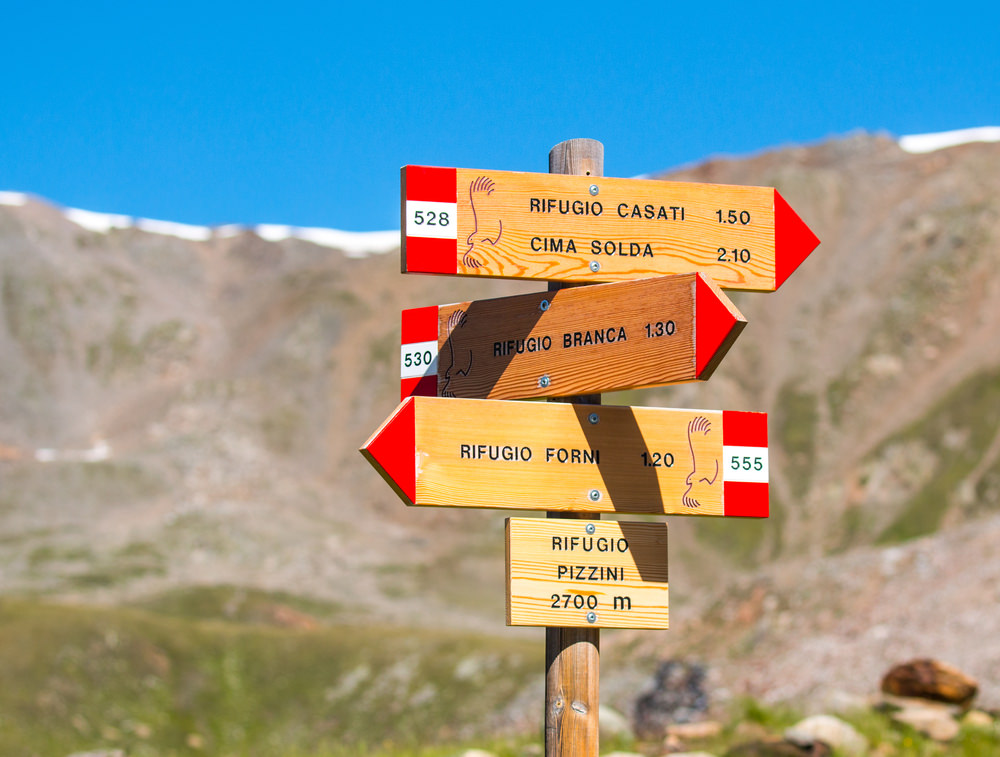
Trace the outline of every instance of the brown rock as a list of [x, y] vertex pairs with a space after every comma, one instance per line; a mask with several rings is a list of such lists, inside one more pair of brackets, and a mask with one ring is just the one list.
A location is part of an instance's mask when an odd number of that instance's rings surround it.
[[978, 682], [957, 669], [939, 661], [931, 659], [920, 659], [895, 666], [886, 673], [881, 682], [881, 690], [888, 694], [904, 697], [914, 697], [964, 706], [972, 702], [978, 691]]
[[711, 739], [719, 735], [722, 731], [722, 724], [716, 721], [699, 721], [701, 722], [681, 723], [675, 723], [667, 726], [667, 736], [674, 736], [683, 741], [694, 741]]
[[746, 743], [736, 746], [725, 752], [724, 757], [832, 757], [832, 748], [819, 740], [805, 747], [786, 740], [766, 740]]

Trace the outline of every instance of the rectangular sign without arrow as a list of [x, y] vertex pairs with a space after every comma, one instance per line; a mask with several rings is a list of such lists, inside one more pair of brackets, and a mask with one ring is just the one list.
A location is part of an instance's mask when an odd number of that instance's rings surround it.
[[745, 326], [745, 320], [726, 295], [704, 276], [692, 273], [408, 310], [402, 313], [401, 388], [403, 398], [410, 395], [508, 399], [587, 394], [707, 379]]
[[507, 625], [536, 626], [659, 629], [668, 629], [667, 525], [663, 523], [634, 523], [602, 521], [509, 518], [506, 523], [507, 581]]
[[690, 272], [707, 273], [723, 288], [769, 291], [776, 290], [820, 242], [774, 188], [415, 166], [402, 168], [402, 272], [520, 278], [597, 283]]
[[564, 511], [766, 517], [768, 513], [768, 462], [766, 413], [755, 413], [421, 397], [409, 397], [360, 449], [406, 503], [421, 506], [477, 507]]

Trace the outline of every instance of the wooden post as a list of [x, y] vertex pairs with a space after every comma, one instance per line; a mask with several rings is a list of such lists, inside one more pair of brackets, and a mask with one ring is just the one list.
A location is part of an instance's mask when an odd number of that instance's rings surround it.
[[[599, 745], [599, 629], [547, 627], [546, 632], [545, 748], [545, 757], [597, 757]], [[593, 139], [571, 139], [558, 144], [549, 152], [549, 173], [603, 176], [603, 144]], [[557, 398], [552, 401], [594, 404], [601, 404], [601, 394]], [[599, 519], [599, 514], [548, 512], [548, 517]], [[557, 290], [566, 285], [550, 282], [549, 291]]]

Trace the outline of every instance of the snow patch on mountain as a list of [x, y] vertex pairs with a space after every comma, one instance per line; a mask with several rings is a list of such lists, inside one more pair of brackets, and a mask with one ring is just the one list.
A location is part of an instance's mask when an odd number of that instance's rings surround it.
[[978, 142], [1000, 142], [1000, 127], [991, 126], [965, 129], [944, 132], [903, 136], [899, 138], [898, 143], [903, 150], [910, 153], [927, 153], [963, 144]]
[[143, 231], [195, 241], [207, 241], [213, 237], [213, 231], [210, 227], [191, 225], [159, 220], [137, 218], [134, 223], [135, 227]]
[[73, 208], [66, 208], [63, 212], [64, 217], [76, 224], [90, 231], [101, 233], [107, 233], [114, 229], [126, 229], [132, 227], [132, 220], [130, 216], [101, 213]]
[[25, 205], [28, 201], [28, 196], [23, 193], [7, 191], [0, 191], [0, 205], [13, 206], [17, 207]]
[[[98, 233], [108, 233], [114, 230], [132, 229], [199, 242], [236, 237], [244, 233], [254, 233], [263, 239], [274, 242], [296, 239], [343, 252], [347, 257], [358, 258], [395, 251], [399, 248], [401, 233], [397, 230], [366, 232], [354, 232], [325, 228], [265, 224], [254, 226], [231, 224], [214, 227], [194, 225], [72, 208], [64, 208], [60, 211], [66, 219], [87, 230]], [[0, 191], [0, 205], [18, 207], [26, 205], [30, 199], [28, 194], [10, 191]]]
[[350, 257], [363, 257], [368, 254], [389, 252], [398, 248], [400, 240], [400, 231], [351, 232], [325, 228], [297, 227], [281, 225], [259, 225], [253, 230], [263, 239], [276, 242], [291, 239], [298, 239], [322, 246], [342, 250]]

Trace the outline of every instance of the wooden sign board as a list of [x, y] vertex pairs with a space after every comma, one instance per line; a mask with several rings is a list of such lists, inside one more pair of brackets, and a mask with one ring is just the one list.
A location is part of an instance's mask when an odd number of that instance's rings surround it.
[[507, 625], [530, 626], [657, 629], [668, 629], [667, 525], [663, 523], [634, 523], [602, 521], [509, 518], [506, 522], [507, 585]]
[[402, 272], [426, 273], [598, 283], [688, 272], [705, 272], [722, 288], [775, 291], [820, 242], [774, 188], [416, 166], [402, 168]]
[[360, 450], [407, 504], [425, 506], [479, 507], [561, 511], [764, 517], [768, 514], [768, 459], [766, 413], [756, 413], [419, 397], [405, 399]]
[[579, 395], [707, 379], [745, 326], [745, 319], [726, 296], [706, 276], [691, 273], [409, 310], [402, 313], [401, 396], [413, 395], [505, 399]]

